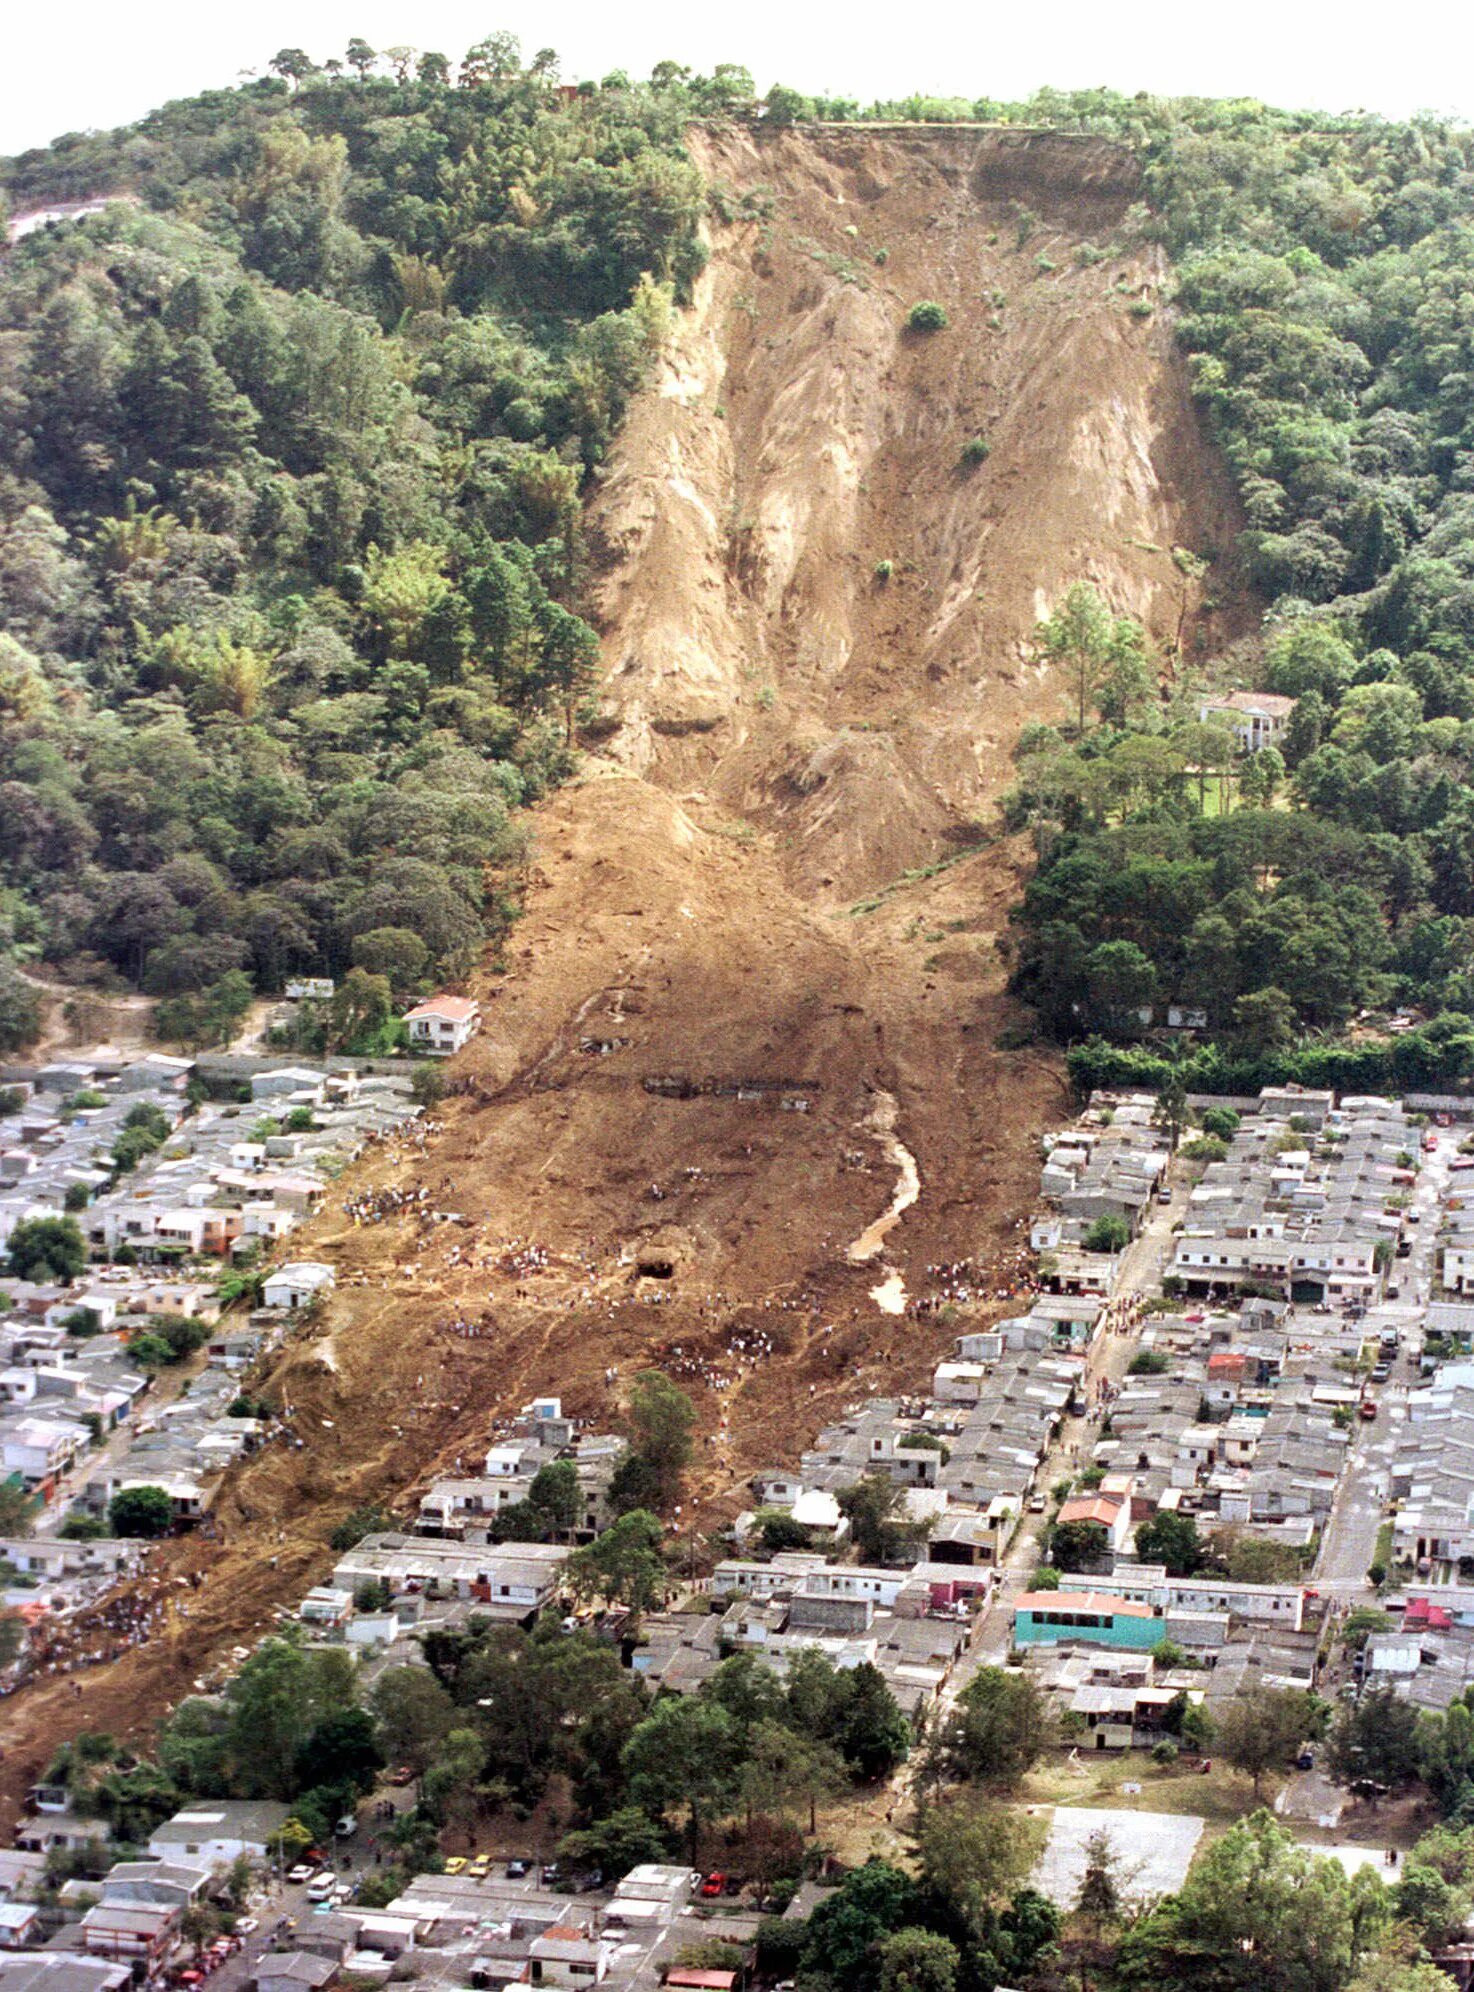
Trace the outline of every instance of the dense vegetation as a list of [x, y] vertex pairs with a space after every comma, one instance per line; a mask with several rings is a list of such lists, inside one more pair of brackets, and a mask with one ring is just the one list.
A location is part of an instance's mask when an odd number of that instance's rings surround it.
[[[1075, 628], [1045, 631], [1075, 659], [1085, 690], [1072, 739], [1041, 731], [1024, 740], [1014, 820], [1034, 824], [1043, 861], [1022, 909], [1017, 982], [1058, 1037], [1139, 1035], [1138, 1011], [1179, 1001], [1206, 1009], [1209, 1030], [1241, 1064], [1316, 1078], [1332, 1043], [1361, 1008], [1412, 1005], [1444, 1023], [1357, 1083], [1458, 1077], [1474, 1067], [1470, 771], [1474, 758], [1474, 559], [1470, 539], [1474, 414], [1466, 301], [1474, 260], [1474, 134], [1441, 123], [1290, 117], [1254, 104], [1162, 104], [1097, 95], [1039, 100], [1033, 109], [1069, 126], [1119, 133], [1141, 147], [1153, 227], [1175, 258], [1180, 325], [1200, 405], [1236, 476], [1248, 526], [1238, 548], [1206, 549], [1226, 571], [1235, 557], [1267, 603], [1265, 638], [1226, 658], [1174, 659], [1166, 690], [1126, 633], [1076, 599]], [[1235, 758], [1221, 729], [1200, 723], [1200, 692], [1248, 684], [1298, 701], [1280, 748]]]
[[319, 72], [284, 50], [270, 79], [168, 107], [127, 132], [71, 138], [11, 163], [3, 176], [12, 207], [119, 191], [135, 203], [21, 240], [0, 272], [0, 909], [9, 959], [0, 959], [0, 1039], [13, 1045], [35, 1028], [35, 999], [14, 973], [14, 952], [39, 953], [71, 977], [119, 980], [180, 1001], [177, 1035], [207, 1039], [288, 974], [365, 968], [406, 996], [427, 974], [466, 965], [506, 918], [517, 805], [560, 777], [597, 650], [580, 614], [579, 492], [699, 264], [700, 181], [680, 146], [691, 91], [558, 92], [545, 57], [526, 69], [503, 37], [468, 56], [456, 88], [435, 56], [386, 76]]

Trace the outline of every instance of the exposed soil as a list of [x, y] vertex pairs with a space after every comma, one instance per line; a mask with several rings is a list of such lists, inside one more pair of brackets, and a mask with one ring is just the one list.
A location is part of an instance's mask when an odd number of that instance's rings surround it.
[[[794, 1459], [825, 1418], [866, 1391], [919, 1383], [958, 1324], [886, 1309], [934, 1290], [939, 1262], [977, 1261], [1004, 1312], [1037, 1169], [1037, 1133], [1066, 1106], [1060, 1064], [1045, 1052], [997, 1048], [1014, 1015], [997, 946], [1029, 854], [991, 829], [1019, 728], [1063, 713], [1068, 696], [1029, 655], [1034, 624], [1070, 582], [1085, 578], [1148, 625], [1164, 658], [1241, 634], [1251, 612], [1220, 568], [1194, 581], [1173, 553], [1227, 550], [1237, 527], [1225, 477], [1200, 437], [1162, 313], [1131, 314], [1163, 276], [1155, 250], [1111, 246], [1136, 189], [1126, 156], [1097, 143], [985, 133], [834, 134], [701, 139], [701, 163], [746, 218], [716, 228], [711, 263], [656, 386], [637, 404], [589, 513], [608, 671], [608, 713], [581, 777], [540, 809], [526, 907], [502, 974], [477, 979], [487, 1019], [426, 1158], [372, 1155], [292, 1252], [333, 1258], [341, 1281], [326, 1322], [284, 1353], [270, 1386], [292, 1408], [302, 1449], [275, 1448], [232, 1478], [218, 1505], [226, 1542], [174, 1545], [162, 1560], [209, 1573], [168, 1635], [71, 1685], [57, 1678], [17, 1695], [0, 1716], [2, 1798], [11, 1806], [56, 1739], [81, 1726], [137, 1731], [331, 1565], [327, 1531], [357, 1501], [403, 1504], [434, 1472], [483, 1450], [494, 1418], [545, 1392], [604, 1422], [635, 1369], [659, 1361], [696, 1394], [704, 1438], [692, 1491], [698, 1522], [736, 1509], [755, 1468]], [[416, 1178], [470, 1224], [351, 1223], [341, 1196]], [[908, 335], [906, 311], [924, 297], [946, 307], [949, 330]], [[773, 1353], [743, 1369], [728, 1339], [762, 1332]], [[894, 1202], [900, 1211], [873, 1253], [849, 1252]], [[961, 445], [976, 433], [991, 445], [986, 462], [965, 470]], [[486, 1317], [478, 1339], [450, 1326]]]

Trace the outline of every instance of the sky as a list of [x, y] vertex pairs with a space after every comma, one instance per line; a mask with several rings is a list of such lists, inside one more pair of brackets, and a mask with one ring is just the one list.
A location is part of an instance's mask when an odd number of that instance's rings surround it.
[[10, 0], [0, 41], [0, 155], [42, 144], [63, 132], [130, 122], [160, 103], [257, 72], [282, 45], [302, 46], [316, 60], [339, 54], [354, 34], [379, 47], [405, 42], [457, 56], [493, 28], [512, 29], [528, 49], [556, 48], [566, 80], [597, 78], [618, 66], [639, 77], [665, 57], [708, 71], [720, 60], [746, 63], [762, 88], [778, 80], [802, 89], [870, 99], [909, 93], [1015, 98], [1045, 84], [1216, 96], [1250, 95], [1280, 105], [1332, 111], [1365, 108], [1396, 118], [1424, 109], [1474, 118], [1474, 7], [1466, 0], [1410, 0], [1395, 9], [1361, 0], [1243, 0], [1228, 9], [1185, 0], [1034, 0], [936, 0], [918, 10], [882, 0], [816, 7], [811, 0], [747, 0], [729, 7], [648, 0], [622, 6], [591, 0], [258, 0], [246, 7], [212, 0], [72, 0], [59, 15], [34, 0]]

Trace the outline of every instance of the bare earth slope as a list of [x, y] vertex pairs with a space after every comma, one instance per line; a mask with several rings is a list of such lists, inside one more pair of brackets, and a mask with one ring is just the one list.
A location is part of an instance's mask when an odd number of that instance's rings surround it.
[[[703, 1515], [731, 1511], [751, 1470], [798, 1454], [825, 1416], [866, 1389], [915, 1383], [957, 1330], [897, 1307], [937, 1291], [936, 1264], [972, 1258], [1001, 1312], [1044, 1126], [1065, 1104], [1059, 1067], [1043, 1054], [995, 1048], [1011, 1016], [996, 948], [1027, 854], [1006, 841], [982, 841], [1021, 725], [1060, 714], [1065, 695], [1028, 658], [1033, 625], [1070, 582], [1086, 578], [1147, 623], [1164, 652], [1235, 635], [1245, 606], [1211, 612], [1173, 553], [1227, 549], [1236, 524], [1224, 477], [1201, 441], [1161, 314], [1132, 315], [1162, 276], [1154, 251], [1109, 248], [1136, 190], [1125, 156], [1091, 142], [984, 133], [704, 138], [700, 160], [738, 218], [716, 229], [711, 263], [659, 380], [635, 408], [590, 511], [608, 675], [607, 720], [581, 777], [540, 810], [527, 902], [504, 975], [479, 981], [488, 1023], [425, 1158], [373, 1156], [294, 1251], [334, 1258], [341, 1282], [326, 1323], [287, 1350], [271, 1386], [292, 1409], [301, 1448], [274, 1447], [222, 1492], [223, 1545], [180, 1544], [161, 1560], [208, 1573], [169, 1635], [69, 1688], [47, 1680], [8, 1703], [0, 1731], [11, 1798], [57, 1737], [81, 1726], [136, 1730], [329, 1563], [327, 1531], [357, 1501], [401, 1502], [436, 1469], [482, 1450], [493, 1418], [548, 1390], [581, 1415], [605, 1417], [634, 1369], [659, 1360], [698, 1394], [705, 1434], [697, 1490]], [[341, 1210], [347, 1191], [419, 1180], [470, 1225], [354, 1224]], [[951, 327], [921, 338], [903, 330], [918, 298], [941, 302]], [[991, 444], [985, 464], [962, 469], [961, 445], [976, 433]]]

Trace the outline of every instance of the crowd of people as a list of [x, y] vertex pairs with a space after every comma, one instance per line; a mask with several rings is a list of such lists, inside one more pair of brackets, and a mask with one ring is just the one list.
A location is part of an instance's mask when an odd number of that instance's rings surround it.
[[383, 1185], [365, 1191], [343, 1203], [343, 1211], [353, 1222], [355, 1227], [381, 1223], [409, 1212], [418, 1214], [428, 1205], [430, 1194], [428, 1184], [419, 1183], [401, 1186]]
[[915, 1318], [931, 1318], [947, 1307], [988, 1304], [1006, 1300], [1030, 1300], [1039, 1290], [1033, 1250], [1025, 1245], [1015, 1247], [987, 1266], [972, 1258], [928, 1264], [924, 1271], [929, 1290], [908, 1300], [907, 1312]]
[[200, 1572], [172, 1578], [150, 1567], [150, 1551], [143, 1550], [137, 1572], [94, 1605], [70, 1614], [40, 1618], [30, 1629], [22, 1668], [27, 1678], [59, 1674], [75, 1675], [86, 1668], [109, 1664], [164, 1630], [174, 1614], [187, 1618], [190, 1606], [178, 1598], [177, 1592], [198, 1590], [203, 1580]]

